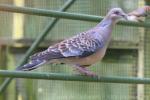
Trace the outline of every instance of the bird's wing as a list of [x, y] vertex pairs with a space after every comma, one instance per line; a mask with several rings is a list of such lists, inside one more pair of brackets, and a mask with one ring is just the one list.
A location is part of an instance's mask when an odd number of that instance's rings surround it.
[[[22, 70], [27, 71], [35, 69], [41, 65], [46, 63], [54, 59], [68, 58], [73, 57], [86, 57], [93, 54], [94, 53], [99, 49], [103, 48], [105, 46], [105, 42], [103, 37], [100, 34], [97, 38], [97, 31], [93, 30], [91, 32], [91, 30], [86, 32], [80, 33], [80, 34], [69, 39], [63, 41], [54, 45], [49, 47], [47, 50], [37, 53], [30, 57], [30, 62], [22, 66], [17, 68], [17, 70]], [[95, 36], [93, 35], [96, 34]]]
[[98, 37], [101, 39], [96, 39], [90, 34], [94, 34], [90, 32], [96, 32], [94, 31], [88, 31], [86, 32], [80, 33], [80, 34], [76, 36], [69, 39], [68, 39], [56, 44], [56, 45], [51, 46], [46, 50], [42, 52], [34, 54], [35, 55], [31, 56], [31, 60], [35, 60], [37, 59], [39, 60], [44, 59], [46, 60], [57, 59], [71, 57], [85, 57], [90, 55], [96, 52], [96, 50], [100, 49], [101, 48], [105, 45], [104, 40], [102, 36]]

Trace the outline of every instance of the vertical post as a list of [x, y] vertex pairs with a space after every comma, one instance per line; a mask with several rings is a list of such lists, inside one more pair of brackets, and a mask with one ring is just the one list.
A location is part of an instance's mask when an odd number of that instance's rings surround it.
[[[6, 58], [6, 47], [2, 45], [0, 45], [0, 69], [7, 69], [5, 68], [6, 66], [6, 61], [7, 63]], [[5, 96], [6, 94], [4, 92], [4, 95], [0, 95], [0, 100], [5, 100], [6, 99]], [[4, 79], [2, 78], [0, 78], [0, 82], [1, 84]]]
[[[13, 24], [12, 28], [13, 26], [12, 30], [13, 28], [12, 35], [12, 39], [16, 39], [14, 40], [19, 39], [23, 38], [24, 32], [24, 14], [18, 13], [13, 13]], [[13, 3], [14, 5], [24, 7], [24, 5], [25, 1], [23, 0], [13, 0]], [[17, 90], [13, 90], [17, 93], [16, 94], [15, 96], [17, 96], [14, 98], [18, 99], [16, 98], [20, 98], [20, 100], [24, 99], [23, 98], [18, 92], [16, 92]], [[16, 44], [14, 45], [16, 46], [20, 46], [22, 45], [18, 43]], [[8, 92], [11, 91], [12, 93], [12, 89], [9, 89]], [[16, 79], [16, 85], [17, 87], [17, 82], [18, 83]], [[17, 89], [19, 88], [15, 88]], [[12, 96], [8, 96], [10, 97]], [[12, 98], [8, 98], [10, 99]]]
[[[139, 28], [140, 35], [139, 46], [140, 44], [138, 51], [138, 64], [137, 73], [137, 77], [142, 78], [144, 77], [144, 28]], [[144, 84], [138, 84], [137, 87], [137, 100], [144, 100]], [[138, 6], [140, 7], [144, 6], [144, 1], [139, 0], [138, 2], [139, 2]]]
[[[145, 58], [144, 56], [145, 61], [144, 59], [145, 67], [145, 77], [150, 77], [150, 28], [145, 28], [145, 32], [144, 43], [144, 52]], [[150, 88], [149, 85], [145, 85], [145, 100], [149, 100], [150, 99], [150, 95], [147, 94], [150, 92]], [[150, 6], [150, 1], [149, 0], [145, 0], [145, 4]], [[148, 16], [145, 20], [146, 22], [150, 22], [150, 18]]]
[[[12, 38], [15, 39], [19, 39], [23, 38], [23, 34], [24, 30], [23, 27], [24, 29], [24, 15], [23, 14], [15, 13], [13, 15], [13, 29]], [[24, 0], [14, 0], [14, 5], [19, 6], [24, 6]]]
[[[144, 47], [143, 43], [144, 45], [143, 40], [139, 41], [142, 42], [140, 44], [140, 48], [138, 50], [138, 64], [137, 73], [137, 77], [142, 78], [144, 78]], [[137, 100], [144, 100], [144, 84], [138, 84], [137, 87]], [[144, 36], [142, 31], [141, 35], [141, 39], [143, 39], [143, 35]]]

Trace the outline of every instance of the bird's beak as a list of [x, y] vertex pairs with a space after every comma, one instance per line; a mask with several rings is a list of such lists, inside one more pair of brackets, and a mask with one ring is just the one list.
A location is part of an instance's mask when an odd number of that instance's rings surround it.
[[125, 14], [120, 15], [126, 20], [128, 20], [128, 15], [124, 13]]

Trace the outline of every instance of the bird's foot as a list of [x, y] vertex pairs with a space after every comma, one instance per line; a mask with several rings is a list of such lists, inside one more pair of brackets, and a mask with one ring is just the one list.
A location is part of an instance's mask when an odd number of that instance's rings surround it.
[[92, 77], [97, 77], [97, 75], [96, 74], [92, 72], [87, 69], [85, 68], [87, 67], [75, 66], [75, 69], [82, 75], [84, 75]]

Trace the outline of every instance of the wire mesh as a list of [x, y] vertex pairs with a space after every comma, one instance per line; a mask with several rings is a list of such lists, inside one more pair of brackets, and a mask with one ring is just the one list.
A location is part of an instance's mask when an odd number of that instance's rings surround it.
[[[137, 100], [137, 85], [120, 84], [104, 83], [92, 83], [72, 82], [60, 81], [42, 80], [20, 79], [16, 79], [9, 87], [4, 95], [8, 95], [7, 100], [51, 100], [49, 99], [56, 100], [99, 100]], [[109, 48], [104, 59], [100, 62], [96, 64], [89, 68], [91, 70], [95, 72], [99, 75], [106, 76], [137, 76], [138, 64], [138, 51], [135, 49], [129, 49], [131, 45], [127, 45], [128, 49], [122, 49], [124, 45], [120, 46], [116, 44], [116, 48]], [[77, 0], [68, 11], [69, 12], [81, 13], [85, 14], [98, 15], [104, 16], [109, 9], [113, 7], [121, 7], [125, 12], [129, 12], [138, 7], [138, 3], [137, 0]], [[69, 37], [75, 35], [75, 34], [86, 30], [96, 25], [98, 23], [90, 22], [79, 21], [73, 20], [61, 19], [52, 30], [46, 38], [46, 40], [58, 41]], [[37, 16], [28, 15], [24, 15], [24, 38], [35, 39], [46, 25], [52, 20], [52, 18]], [[127, 42], [135, 44], [137, 47], [141, 40], [141, 32], [142, 28], [117, 25], [113, 32], [113, 37], [112, 41], [117, 41], [117, 43], [122, 43]], [[60, 8], [67, 0], [25, 0], [25, 7], [34, 7], [39, 8], [56, 10]], [[0, 36], [5, 37], [11, 37], [12, 31], [12, 14], [8, 13], [0, 12], [0, 16], [2, 16], [1, 22], [4, 26], [1, 27], [0, 32]], [[77, 74], [73, 70], [71, 66], [63, 65], [46, 65], [34, 71], [45, 72], [68, 73], [73, 74]], [[10, 51], [8, 55], [7, 54], [8, 60], [7, 66], [14, 66], [18, 65], [19, 60], [24, 56], [23, 52], [20, 53], [16, 52], [15, 53]], [[149, 90], [148, 85], [145, 85], [146, 89], [145, 90], [145, 100], [149, 100]], [[150, 76], [149, 75], [148, 66], [144, 69], [146, 77]], [[145, 65], [149, 66], [148, 62], [150, 58], [145, 58]], [[145, 45], [148, 45], [148, 37], [146, 37]], [[149, 55], [148, 50], [144, 55]], [[12, 67], [8, 69], [13, 69]]]

